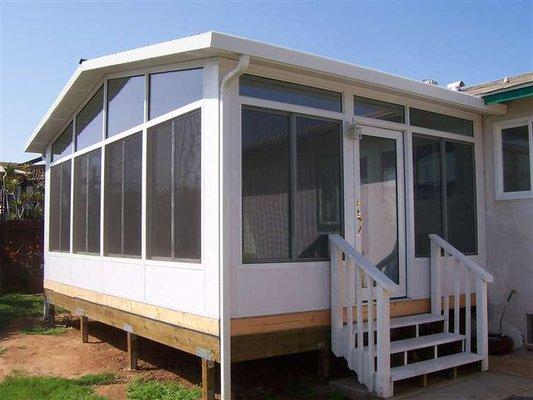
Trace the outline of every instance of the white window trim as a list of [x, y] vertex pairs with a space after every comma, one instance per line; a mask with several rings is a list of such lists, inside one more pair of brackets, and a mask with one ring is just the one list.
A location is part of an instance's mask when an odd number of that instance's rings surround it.
[[[494, 148], [495, 166], [494, 170], [495, 186], [495, 196], [496, 200], [511, 200], [533, 198], [533, 116], [494, 123]], [[529, 151], [530, 169], [530, 190], [526, 191], [508, 192], [504, 192], [503, 171], [502, 131], [504, 129], [521, 126], [525, 125], [528, 126]]]

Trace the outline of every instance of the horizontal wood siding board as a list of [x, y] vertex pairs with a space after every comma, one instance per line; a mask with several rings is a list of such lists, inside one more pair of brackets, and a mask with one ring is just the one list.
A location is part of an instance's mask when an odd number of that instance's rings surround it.
[[215, 336], [141, 316], [107, 306], [55, 292], [49, 289], [45, 289], [45, 294], [48, 300], [55, 305], [60, 306], [74, 312], [82, 313], [90, 319], [110, 325], [120, 329], [131, 328], [133, 333], [194, 355], [209, 352], [213, 360], [218, 362], [220, 359], [220, 353], [219, 338]]
[[179, 326], [193, 330], [218, 336], [219, 332], [218, 320], [211, 318], [190, 313], [180, 311], [127, 299], [101, 293], [48, 280], [45, 280], [44, 287], [58, 293], [71, 297], [75, 297], [85, 300], [142, 316], [170, 324]]
[[232, 362], [236, 362], [250, 360], [259, 359], [318, 350], [330, 348], [330, 332], [329, 327], [313, 327], [309, 328], [240, 336], [233, 337], [231, 343], [231, 356]]

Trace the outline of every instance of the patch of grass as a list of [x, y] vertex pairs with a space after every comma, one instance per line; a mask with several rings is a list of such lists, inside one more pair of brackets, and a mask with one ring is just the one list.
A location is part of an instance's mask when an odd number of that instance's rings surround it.
[[13, 319], [19, 317], [34, 317], [42, 315], [43, 309], [43, 296], [39, 294], [7, 294], [0, 297], [0, 327], [8, 323]]
[[132, 381], [128, 386], [127, 393], [128, 400], [199, 400], [201, 397], [201, 389], [197, 387], [189, 388], [174, 382], [168, 382], [140, 379]]
[[328, 395], [328, 400], [345, 400], [345, 396], [337, 392], [333, 392]]
[[75, 380], [78, 384], [91, 386], [99, 386], [112, 384], [117, 383], [117, 376], [113, 373], [107, 372], [97, 374], [89, 374], [76, 379]]
[[298, 380], [290, 380], [286, 390], [286, 394], [293, 398], [305, 399], [312, 398], [316, 396], [316, 391], [312, 382], [308, 379], [302, 379]]
[[71, 328], [64, 326], [56, 326], [50, 327], [36, 326], [21, 329], [21, 333], [28, 335], [43, 335], [58, 336], [68, 331]]
[[106, 373], [95, 375], [87, 375], [83, 377], [75, 379], [69, 379], [56, 377], [30, 376], [19, 372], [8, 376], [0, 384], [0, 399], [35, 400], [104, 400], [105, 398], [94, 393], [94, 386], [112, 383], [116, 381], [115, 375]]
[[1, 356], [6, 353], [7, 349], [5, 348], [0, 347], [0, 356]]

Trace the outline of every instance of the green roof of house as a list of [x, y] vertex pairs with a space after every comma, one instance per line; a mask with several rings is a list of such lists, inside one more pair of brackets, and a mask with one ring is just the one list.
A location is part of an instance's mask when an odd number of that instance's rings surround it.
[[506, 77], [499, 80], [483, 83], [462, 89], [466, 93], [482, 97], [486, 104], [496, 104], [533, 96], [533, 72], [529, 72], [527, 73], [510, 77]]

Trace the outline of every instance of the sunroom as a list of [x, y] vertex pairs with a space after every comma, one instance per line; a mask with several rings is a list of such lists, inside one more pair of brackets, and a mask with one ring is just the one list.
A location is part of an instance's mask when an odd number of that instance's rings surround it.
[[[205, 398], [214, 396], [214, 363], [221, 363], [220, 393], [231, 398], [231, 363], [305, 351], [320, 351], [321, 373], [326, 373], [330, 347], [336, 356], [344, 357], [361, 382], [384, 398], [392, 395], [393, 381], [478, 361], [486, 368], [486, 306], [486, 285], [492, 278], [482, 267], [485, 255], [484, 194], [481, 122], [482, 115], [504, 113], [502, 106], [487, 106], [477, 97], [355, 66], [236, 37], [212, 32], [82, 62], [28, 142], [27, 150], [43, 152], [47, 160], [45, 285], [48, 301], [79, 312], [85, 339], [89, 318], [126, 330], [131, 349], [138, 334], [202, 357]], [[407, 364], [408, 352], [434, 346], [435, 358], [422, 366]], [[391, 342], [390, 329], [415, 325], [416, 337], [408, 343]], [[419, 326], [442, 322], [442, 333], [419, 337]], [[461, 350], [452, 354], [438, 354], [439, 345], [460, 342]], [[405, 364], [392, 365], [389, 356], [404, 352]]]

